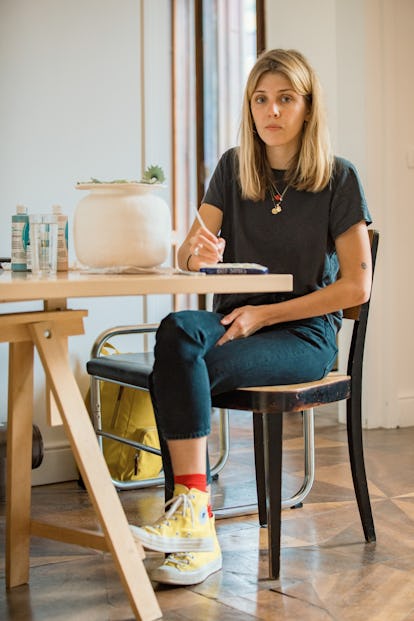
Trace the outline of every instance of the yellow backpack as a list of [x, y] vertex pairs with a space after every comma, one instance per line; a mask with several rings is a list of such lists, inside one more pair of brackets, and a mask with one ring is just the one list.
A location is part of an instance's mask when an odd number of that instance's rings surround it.
[[[154, 413], [149, 392], [123, 386], [110, 382], [100, 381], [101, 410], [102, 430], [155, 448], [160, 448]], [[113, 479], [121, 481], [136, 480], [158, 477], [162, 469], [162, 461], [160, 456], [148, 452], [111, 439], [103, 438], [103, 453]], [[114, 353], [120, 353], [111, 344], [106, 343], [102, 350], [103, 354], [108, 355], [110, 349]], [[90, 414], [90, 391], [88, 391], [85, 401]]]

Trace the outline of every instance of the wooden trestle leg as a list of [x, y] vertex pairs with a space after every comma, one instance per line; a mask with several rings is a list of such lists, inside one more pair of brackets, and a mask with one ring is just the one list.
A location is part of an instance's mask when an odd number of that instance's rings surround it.
[[[39, 313], [35, 320], [28, 318], [24, 328], [31, 337], [31, 341], [15, 342], [10, 344], [9, 385], [9, 416], [7, 457], [8, 463], [7, 502], [7, 533], [6, 550], [7, 586], [11, 587], [28, 582], [29, 568], [29, 542], [31, 534], [110, 550], [136, 618], [145, 621], [151, 621], [162, 616], [156, 597], [142, 561], [144, 554], [143, 549], [134, 540], [118, 495], [114, 487], [105, 461], [99, 448], [91, 422], [68, 360], [65, 337], [69, 334], [79, 334], [79, 325], [71, 332], [67, 319], [63, 330], [64, 316], [71, 313], [75, 316], [83, 311], [64, 311], [60, 313]], [[62, 528], [58, 526], [30, 521], [31, 452], [33, 393], [33, 342], [36, 347], [46, 374], [46, 378], [61, 416], [76, 461], [103, 532], [103, 534]], [[79, 314], [76, 321], [83, 321]]]

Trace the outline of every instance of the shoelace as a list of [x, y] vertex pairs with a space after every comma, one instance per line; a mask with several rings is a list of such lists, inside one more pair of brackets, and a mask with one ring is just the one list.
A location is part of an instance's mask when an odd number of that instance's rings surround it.
[[191, 518], [191, 524], [194, 525], [194, 509], [193, 505], [191, 501], [191, 495], [182, 493], [168, 501], [165, 505], [165, 509], [169, 508], [162, 517], [157, 523], [158, 528], [163, 523], [168, 523], [169, 519], [173, 518], [175, 513], [181, 508], [180, 514], [184, 516], [188, 508]]
[[177, 567], [184, 567], [189, 565], [194, 558], [193, 554], [191, 553], [179, 552], [181, 553], [173, 553], [169, 555], [165, 561], [165, 564], [169, 564], [174, 565]]

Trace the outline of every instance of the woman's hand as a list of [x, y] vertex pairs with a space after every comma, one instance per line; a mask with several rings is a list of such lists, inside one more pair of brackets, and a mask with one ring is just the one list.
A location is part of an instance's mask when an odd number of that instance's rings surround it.
[[257, 306], [247, 305], [235, 309], [227, 315], [222, 318], [221, 323], [228, 328], [223, 336], [217, 341], [216, 345], [222, 345], [227, 342], [235, 339], [248, 337], [260, 329], [268, 325], [269, 305], [263, 305]]
[[191, 270], [198, 269], [204, 265], [209, 264], [217, 263], [222, 261], [225, 244], [225, 240], [222, 238], [215, 235], [204, 227], [200, 227], [190, 239], [190, 246], [189, 246], [191, 257]]
[[225, 240], [218, 236], [221, 229], [222, 221], [222, 211], [215, 206], [204, 203], [199, 209], [199, 213], [204, 225], [203, 227], [198, 216], [194, 221], [189, 232], [181, 246], [179, 247], [177, 255], [179, 267], [184, 270], [197, 271], [203, 266], [223, 261], [223, 256], [225, 245]]

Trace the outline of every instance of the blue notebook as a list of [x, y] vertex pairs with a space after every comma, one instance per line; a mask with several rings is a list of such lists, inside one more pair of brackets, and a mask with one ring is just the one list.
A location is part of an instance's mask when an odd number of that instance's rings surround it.
[[218, 263], [210, 265], [201, 267], [199, 271], [208, 274], [264, 274], [268, 273], [268, 268], [262, 265], [254, 263]]

